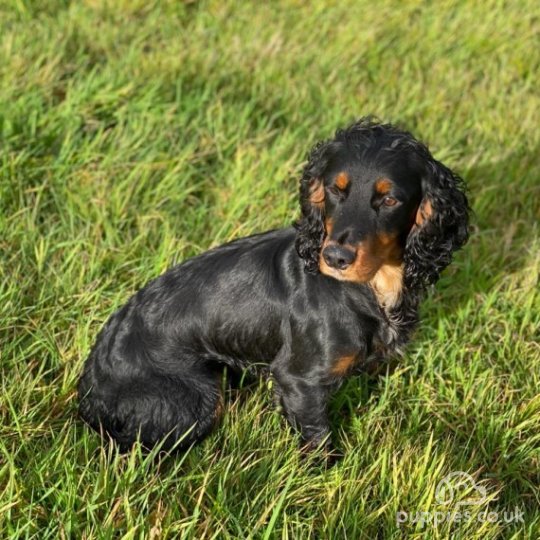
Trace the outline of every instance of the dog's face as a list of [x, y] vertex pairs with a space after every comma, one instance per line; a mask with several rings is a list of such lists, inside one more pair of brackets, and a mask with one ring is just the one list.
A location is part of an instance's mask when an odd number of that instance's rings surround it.
[[324, 194], [324, 223], [325, 235], [319, 258], [319, 269], [321, 273], [342, 281], [369, 282], [383, 266], [401, 267], [408, 234], [415, 225], [416, 217], [422, 198], [421, 178], [417, 167], [403, 159], [382, 166], [365, 155], [364, 160], [355, 160], [354, 156], [338, 155], [323, 177], [317, 192], [312, 193], [316, 199]]
[[405, 287], [422, 289], [437, 280], [441, 271], [451, 262], [453, 252], [460, 248], [468, 238], [468, 202], [463, 190], [463, 180], [441, 163], [434, 159], [427, 148], [409, 133], [388, 124], [379, 124], [368, 119], [363, 119], [344, 130], [338, 130], [334, 139], [317, 144], [311, 152], [300, 183], [301, 220], [297, 224], [297, 252], [304, 261], [307, 273], [320, 272], [337, 280], [363, 283], [390, 273]]

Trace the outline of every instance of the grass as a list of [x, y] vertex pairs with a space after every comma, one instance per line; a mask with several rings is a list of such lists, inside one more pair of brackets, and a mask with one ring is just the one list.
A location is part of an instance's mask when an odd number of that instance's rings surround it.
[[[540, 242], [538, 44], [540, 11], [534, 1], [436, 2], [236, 2], [0, 0], [0, 370], [0, 536], [8, 538], [467, 538], [538, 538], [540, 531], [540, 303], [538, 285]], [[271, 391], [264, 381], [231, 396], [223, 425], [200, 446], [169, 460], [142, 455], [139, 449], [124, 457], [111, 452], [76, 417], [75, 385], [85, 357], [103, 322], [133, 291], [174, 263], [236, 237], [290, 223], [297, 216], [296, 183], [304, 155], [313, 143], [366, 112], [407, 126], [468, 181], [475, 216], [472, 238], [422, 307], [423, 322], [397, 372], [377, 379], [353, 378], [336, 396], [332, 406], [334, 436], [346, 457], [330, 470], [299, 458], [296, 437], [271, 406]], [[452, 471], [468, 472], [487, 489], [487, 501], [469, 508], [473, 518], [457, 523], [396, 523], [396, 512], [441, 511], [434, 498], [437, 483]], [[525, 513], [521, 522], [476, 520], [481, 512], [510, 510], [517, 506]]]

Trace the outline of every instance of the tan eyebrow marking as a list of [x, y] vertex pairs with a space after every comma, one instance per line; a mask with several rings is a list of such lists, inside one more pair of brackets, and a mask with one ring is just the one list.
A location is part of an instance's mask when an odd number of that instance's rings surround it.
[[342, 172], [337, 175], [335, 182], [336, 187], [341, 190], [345, 190], [349, 184], [350, 183], [350, 179], [347, 173], [346, 172]]
[[385, 178], [381, 178], [375, 182], [375, 191], [380, 195], [384, 195], [388, 194], [391, 190], [393, 184], [390, 180]]

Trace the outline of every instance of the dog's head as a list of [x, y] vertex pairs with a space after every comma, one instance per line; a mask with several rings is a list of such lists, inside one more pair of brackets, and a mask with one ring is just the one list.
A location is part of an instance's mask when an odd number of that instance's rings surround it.
[[452, 254], [467, 241], [469, 208], [462, 179], [441, 163], [434, 159], [427, 148], [410, 134], [391, 125], [377, 123], [369, 119], [363, 119], [344, 130], [338, 130], [334, 139], [317, 144], [311, 151], [301, 179], [300, 196], [302, 216], [297, 225], [297, 250], [308, 272], [320, 272], [339, 280], [362, 283], [386, 279], [395, 274], [407, 288], [423, 288], [437, 280], [441, 271], [451, 262]]

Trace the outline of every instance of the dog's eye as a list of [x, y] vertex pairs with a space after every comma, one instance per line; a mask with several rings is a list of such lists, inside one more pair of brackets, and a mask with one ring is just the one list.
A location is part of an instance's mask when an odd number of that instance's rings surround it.
[[386, 196], [382, 201], [382, 204], [385, 206], [392, 207], [390, 206], [394, 206], [399, 202], [395, 198], [390, 196]]
[[343, 195], [343, 191], [339, 189], [336, 185], [332, 185], [327, 188], [330, 193], [337, 196], [341, 196]]

